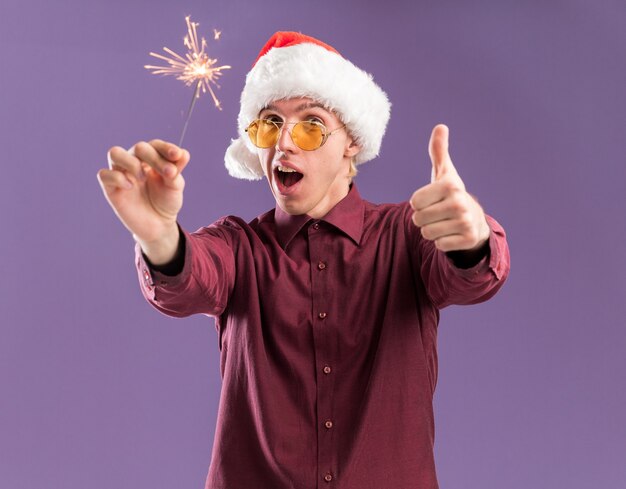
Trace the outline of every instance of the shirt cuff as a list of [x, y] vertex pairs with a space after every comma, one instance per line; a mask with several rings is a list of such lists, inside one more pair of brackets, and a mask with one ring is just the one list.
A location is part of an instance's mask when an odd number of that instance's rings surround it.
[[135, 261], [139, 277], [140, 283], [147, 297], [154, 300], [156, 288], [163, 287], [174, 288], [184, 283], [188, 280], [191, 273], [191, 255], [189, 234], [179, 226], [181, 243], [180, 246], [184, 249], [182, 269], [177, 275], [169, 275], [157, 270], [149, 262], [143, 253], [139, 244], [135, 243]]
[[449, 261], [456, 271], [458, 275], [469, 278], [479, 275], [491, 270], [499, 281], [506, 271], [506, 266], [502, 259], [503, 246], [506, 246], [506, 238], [504, 230], [500, 224], [492, 217], [485, 215], [486, 219], [490, 229], [490, 233], [488, 241], [488, 250], [483, 258], [476, 264], [469, 268], [459, 268], [455, 266], [453, 260], [449, 257], [447, 257]]

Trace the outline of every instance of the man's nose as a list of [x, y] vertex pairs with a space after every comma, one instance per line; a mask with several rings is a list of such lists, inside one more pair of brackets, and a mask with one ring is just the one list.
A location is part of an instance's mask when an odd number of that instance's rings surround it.
[[280, 129], [279, 137], [276, 144], [276, 148], [281, 152], [285, 153], [289, 152], [290, 154], [298, 150], [291, 136], [291, 127], [287, 124], [283, 124]]

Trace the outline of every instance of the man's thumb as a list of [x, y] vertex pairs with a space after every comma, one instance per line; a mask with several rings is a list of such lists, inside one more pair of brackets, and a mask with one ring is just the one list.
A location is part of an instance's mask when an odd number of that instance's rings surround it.
[[448, 146], [449, 130], [447, 126], [443, 124], [439, 124], [433, 128], [429, 144], [429, 153], [432, 164], [432, 169], [431, 182], [437, 181], [454, 169], [448, 150]]

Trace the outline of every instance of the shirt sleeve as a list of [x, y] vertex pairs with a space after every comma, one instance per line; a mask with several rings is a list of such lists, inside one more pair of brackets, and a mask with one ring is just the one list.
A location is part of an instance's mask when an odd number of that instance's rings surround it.
[[199, 313], [218, 317], [226, 309], [235, 278], [235, 265], [233, 239], [232, 233], [225, 232], [219, 222], [191, 234], [181, 228], [181, 237], [184, 241], [184, 260], [182, 271], [176, 275], [167, 275], [151, 268], [143, 254], [139, 245], [135, 247], [136, 264], [142, 293], [148, 302], [162, 313], [175, 317], [183, 317]]
[[414, 273], [421, 279], [432, 303], [439, 309], [453, 304], [460, 305], [475, 304], [488, 300], [501, 288], [508, 276], [510, 268], [510, 257], [506, 234], [502, 226], [492, 216], [485, 216], [490, 229], [490, 234], [488, 242], [489, 250], [484, 258], [471, 268], [457, 268], [450, 257], [436, 248], [433, 242], [422, 237], [419, 228], [412, 223], [410, 213], [408, 213], [408, 226], [409, 240]]

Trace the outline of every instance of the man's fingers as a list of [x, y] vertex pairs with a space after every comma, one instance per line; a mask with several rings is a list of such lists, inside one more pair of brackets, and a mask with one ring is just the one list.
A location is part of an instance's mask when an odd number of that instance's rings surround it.
[[171, 162], [179, 160], [182, 155], [182, 149], [174, 144], [158, 139], [152, 139], [149, 143], [161, 156], [163, 158]]
[[410, 199], [410, 204], [413, 210], [417, 211], [441, 201], [445, 196], [445, 194], [432, 184], [430, 184], [415, 191]]
[[474, 246], [470, 243], [469, 243], [466, 237], [461, 235], [455, 234], [442, 237], [434, 241], [436, 248], [444, 252], [457, 251], [468, 250]]
[[413, 221], [416, 226], [421, 227], [436, 222], [448, 219], [455, 218], [462, 210], [462, 202], [458, 199], [445, 199], [423, 208], [415, 211], [413, 214]]
[[176, 161], [173, 162], [177, 169], [179, 175], [182, 172], [189, 162], [190, 160], [190, 154], [187, 150], [183, 149], [180, 149], [178, 153], [179, 157]]
[[465, 224], [455, 220], [443, 220], [421, 227], [420, 230], [421, 235], [426, 239], [434, 242], [435, 246], [442, 251], [449, 251], [467, 249], [472, 248], [473, 242], [468, 238]]
[[440, 220], [423, 226], [420, 229], [422, 236], [429, 240], [437, 240], [443, 237], [453, 235], [459, 235], [465, 237], [465, 239], [472, 242], [476, 240], [478, 236], [474, 236], [474, 230], [471, 221], [467, 219], [452, 217], [454, 218]]
[[422, 187], [413, 193], [410, 199], [410, 203], [413, 210], [421, 210], [445, 199], [457, 193], [461, 190], [464, 190], [455, 179], [446, 179], [444, 180], [435, 182]]
[[190, 157], [189, 152], [169, 143], [159, 140], [152, 140], [150, 143], [140, 142], [135, 145], [128, 151], [150, 167], [163, 177], [167, 179], [173, 179], [182, 171], [189, 161]]
[[170, 179], [176, 176], [177, 172], [176, 166], [168, 160], [163, 158], [161, 155], [152, 144], [143, 141], [137, 143], [129, 149], [129, 153], [134, 156], [142, 162], [146, 163], [149, 167], [155, 171], [163, 177]]
[[127, 178], [123, 172], [117, 170], [101, 169], [97, 175], [98, 181], [107, 194], [113, 191], [120, 189], [128, 190], [133, 188], [133, 183]]
[[123, 148], [116, 146], [110, 149], [107, 154], [108, 165], [110, 170], [118, 170], [130, 173], [132, 175], [140, 181], [145, 180], [145, 174], [139, 160]]
[[455, 234], [458, 234], [456, 224], [453, 220], [442, 220], [436, 222], [425, 225], [420, 228], [420, 231], [423, 237], [429, 240], [433, 241], [443, 237]]
[[181, 172], [190, 160], [190, 155], [188, 151], [174, 144], [158, 139], [152, 139], [149, 144], [152, 145], [163, 158], [173, 163], [177, 168], [178, 172]]

